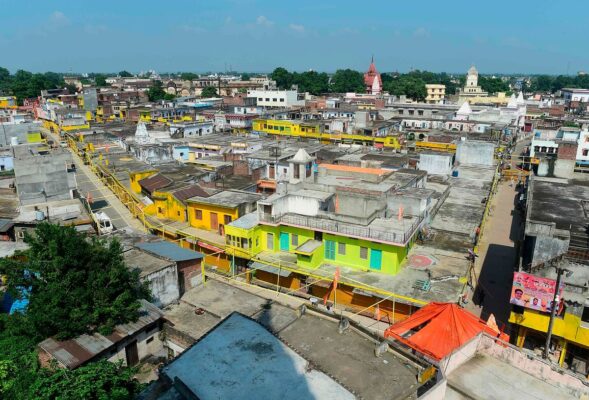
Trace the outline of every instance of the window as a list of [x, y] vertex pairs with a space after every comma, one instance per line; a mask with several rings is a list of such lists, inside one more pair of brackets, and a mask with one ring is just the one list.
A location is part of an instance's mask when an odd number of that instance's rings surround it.
[[345, 255], [346, 253], [346, 244], [344, 243], [339, 242], [338, 245], [338, 254], [341, 255]]
[[195, 219], [200, 220], [202, 220], [202, 210], [197, 209], [196, 211], [195, 209]]
[[274, 248], [274, 235], [271, 233], [267, 233], [266, 237], [267, 241], [267, 247], [269, 250], [273, 250]]
[[334, 260], [335, 258], [335, 242], [331, 240], [326, 240], [325, 243], [325, 258], [330, 260]]
[[277, 98], [273, 98], [273, 102], [277, 102], [278, 101]]
[[418, 115], [423, 116], [424, 112], [423, 110], [418, 110]]
[[291, 245], [294, 246], [298, 246], [298, 235], [296, 234], [291, 234]]
[[177, 211], [177, 215], [178, 217], [182, 214], [181, 213], [180, 211]]
[[146, 344], [148, 344], [152, 342], [153, 342], [154, 338], [153, 336], [151, 337], [146, 340]]
[[399, 115], [403, 115], [404, 114], [404, 110], [398, 110]]
[[585, 156], [589, 155], [589, 149], [583, 149], [582, 151], [582, 155]]
[[266, 102], [269, 102], [270, 100], [270, 98], [266, 98]]
[[414, 110], [409, 110], [409, 115], [414, 115]]
[[258, 98], [258, 101], [261, 101], [259, 102], [263, 101], [263, 98]]
[[284, 102], [286, 100], [284, 98], [280, 98], [280, 102]]
[[161, 207], [158, 207], [158, 213], [161, 214], [163, 213], [163, 211]]
[[368, 257], [368, 249], [365, 247], [360, 247], [360, 258], [366, 260]]
[[224, 224], [226, 225], [232, 222], [232, 217], [229, 215], [224, 215]]

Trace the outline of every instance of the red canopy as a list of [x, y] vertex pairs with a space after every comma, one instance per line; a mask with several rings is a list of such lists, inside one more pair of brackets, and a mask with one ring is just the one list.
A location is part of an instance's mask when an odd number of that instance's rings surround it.
[[[384, 333], [385, 337], [392, 337], [423, 353], [428, 355], [439, 361], [483, 331], [494, 336], [499, 336], [504, 340], [509, 340], [508, 335], [502, 333], [501, 335], [476, 316], [455, 304], [447, 303], [430, 303], [405, 320], [390, 327]], [[405, 334], [413, 330], [417, 331], [410, 336], [404, 339]]]

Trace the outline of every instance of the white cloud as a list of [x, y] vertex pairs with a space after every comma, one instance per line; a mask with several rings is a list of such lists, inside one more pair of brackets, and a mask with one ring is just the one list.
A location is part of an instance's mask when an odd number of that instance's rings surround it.
[[256, 24], [261, 26], [270, 27], [274, 25], [274, 22], [269, 20], [268, 18], [262, 15], [256, 18]]
[[305, 28], [303, 25], [291, 23], [289, 26], [290, 29], [296, 32], [302, 33], [305, 32]]
[[49, 16], [49, 21], [52, 26], [57, 27], [69, 25], [70, 21], [69, 20], [63, 12], [59, 11], [55, 11]]
[[423, 27], [419, 27], [413, 32], [413, 36], [416, 37], [421, 37], [421, 38], [430, 36], [430, 35], [429, 31], [425, 28]]

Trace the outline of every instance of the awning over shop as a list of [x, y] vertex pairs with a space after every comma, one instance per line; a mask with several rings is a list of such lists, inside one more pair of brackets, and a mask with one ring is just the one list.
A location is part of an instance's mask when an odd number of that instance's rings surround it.
[[251, 269], [259, 270], [277, 275], [281, 277], [288, 277], [291, 275], [291, 271], [285, 269], [279, 268], [266, 264], [258, 262], [253, 262], [250, 266]]

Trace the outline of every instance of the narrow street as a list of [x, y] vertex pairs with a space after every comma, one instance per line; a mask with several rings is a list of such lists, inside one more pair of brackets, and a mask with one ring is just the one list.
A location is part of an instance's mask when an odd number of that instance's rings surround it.
[[[130, 228], [136, 231], [144, 232], [145, 230], [139, 220], [135, 219], [131, 213], [106, 185], [83, 163], [77, 155], [72, 153], [72, 157], [76, 167], [76, 178], [78, 189], [80, 196], [87, 197], [89, 193], [92, 200], [91, 208], [94, 212], [99, 211], [105, 212], [109, 217], [115, 229], [121, 229]], [[44, 133], [58, 143], [60, 140], [59, 136], [44, 129]]]
[[501, 181], [497, 188], [497, 192], [492, 200], [491, 209], [479, 247], [478, 257], [475, 264], [475, 271], [477, 282], [473, 298], [468, 308], [484, 319], [488, 318], [490, 314], [494, 315], [500, 327], [507, 326], [511, 307], [509, 301], [513, 274], [517, 257], [517, 250], [514, 243], [517, 239], [520, 231], [521, 216], [515, 209], [515, 205], [517, 193], [515, 185], [507, 181]]

